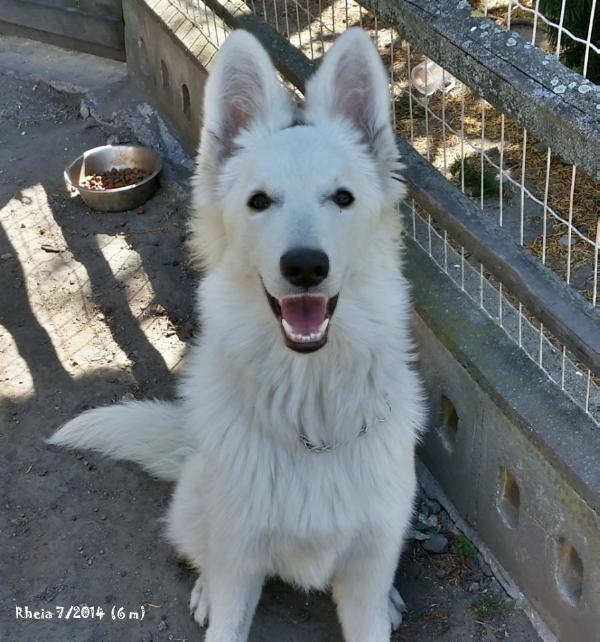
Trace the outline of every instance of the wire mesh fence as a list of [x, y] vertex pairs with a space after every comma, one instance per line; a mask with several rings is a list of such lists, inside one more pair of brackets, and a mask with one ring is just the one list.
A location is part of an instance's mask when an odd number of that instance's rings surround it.
[[600, 78], [600, 11], [597, 11], [597, 0], [476, 0], [473, 5], [500, 24], [515, 31], [543, 50], [554, 54], [585, 77], [597, 82]]
[[[353, 0], [228, 0], [219, 4], [232, 14], [249, 13], [268, 24], [312, 61], [317, 61], [345, 29], [358, 25], [369, 32], [389, 72], [394, 127], [425, 159], [479, 205], [481, 215], [495, 221], [518, 244], [529, 251], [593, 306], [598, 306], [600, 235], [600, 183], [575, 165], [565, 163], [544, 141], [534, 137], [526, 128], [478, 96], [478, 88], [465, 85], [401, 37], [395, 28], [382, 24], [375, 9], [372, 13]], [[460, 289], [485, 311], [546, 374], [600, 425], [600, 375], [578, 361], [519, 300], [500, 283], [435, 221], [412, 201], [403, 207], [407, 221], [407, 231]], [[478, 27], [482, 32], [498, 26], [527, 41], [526, 47], [538, 47], [549, 57], [561, 59], [573, 44], [581, 48], [579, 93], [596, 98], [600, 112], [600, 89], [585, 79], [600, 59], [600, 25], [595, 0], [558, 0], [558, 19], [552, 0], [473, 0], [471, 15], [483, 17]], [[217, 49], [230, 29], [200, 0], [174, 0]], [[571, 2], [585, 5], [577, 27], [573, 26]], [[585, 23], [584, 36], [579, 25]]]

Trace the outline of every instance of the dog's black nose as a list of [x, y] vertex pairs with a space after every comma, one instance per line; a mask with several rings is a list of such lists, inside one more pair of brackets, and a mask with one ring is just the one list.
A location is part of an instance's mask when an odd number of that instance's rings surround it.
[[295, 286], [306, 288], [318, 285], [327, 277], [329, 270], [329, 260], [327, 255], [323, 251], [306, 248], [295, 248], [286, 252], [280, 259], [280, 270], [283, 277]]

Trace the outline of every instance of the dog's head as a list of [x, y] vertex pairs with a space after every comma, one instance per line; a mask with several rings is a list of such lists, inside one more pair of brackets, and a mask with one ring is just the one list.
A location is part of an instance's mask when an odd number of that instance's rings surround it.
[[394, 208], [404, 192], [390, 118], [390, 101], [387, 76], [376, 49], [365, 32], [352, 28], [338, 39], [307, 86], [306, 101], [301, 115], [297, 114], [287, 91], [281, 85], [268, 55], [256, 39], [244, 31], [234, 32], [219, 52], [206, 85], [204, 122], [195, 180], [192, 248], [209, 272], [226, 265], [228, 274], [235, 274], [244, 288], [259, 287], [264, 290], [264, 305], [270, 307], [287, 346], [296, 352], [313, 352], [327, 342], [330, 321], [338, 303], [356, 283], [367, 283], [374, 266], [390, 259], [382, 257], [382, 249], [395, 241], [398, 223]]

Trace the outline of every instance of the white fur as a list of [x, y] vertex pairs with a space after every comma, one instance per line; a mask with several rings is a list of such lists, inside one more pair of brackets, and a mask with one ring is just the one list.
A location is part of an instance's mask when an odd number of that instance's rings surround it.
[[[167, 519], [169, 538], [200, 572], [189, 605], [200, 625], [208, 618], [207, 642], [245, 642], [265, 576], [277, 575], [301, 587], [332, 588], [346, 642], [389, 642], [391, 629], [401, 623], [402, 600], [392, 583], [415, 493], [414, 447], [425, 416], [421, 384], [413, 370], [408, 289], [399, 267], [399, 222], [395, 207], [403, 192], [389, 114], [387, 79], [376, 51], [363, 31], [351, 30], [339, 38], [307, 88], [304, 126], [289, 127], [296, 117], [265, 52], [251, 35], [235, 31], [220, 51], [206, 86], [205, 121], [195, 180], [192, 248], [207, 270], [198, 293], [203, 338], [190, 348], [179, 404], [135, 403], [85, 413], [55, 433], [51, 443], [94, 448], [116, 457], [135, 460], [155, 475], [178, 481]], [[327, 252], [331, 273], [314, 291], [329, 297], [340, 294], [325, 347], [305, 356], [287, 349], [262, 287], [279, 299], [294, 290], [280, 275], [279, 259], [286, 250], [301, 244]], [[245, 205], [254, 190], [263, 190], [276, 200], [269, 209], [255, 213]], [[351, 190], [356, 202], [343, 211], [328, 197], [339, 188]], [[301, 432], [314, 444], [334, 445], [332, 452], [309, 452], [298, 438]], [[359, 437], [364, 422], [370, 429]]]

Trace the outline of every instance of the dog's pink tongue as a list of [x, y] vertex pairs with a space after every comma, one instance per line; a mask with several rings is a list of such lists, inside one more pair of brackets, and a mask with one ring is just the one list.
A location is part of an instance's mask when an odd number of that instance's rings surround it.
[[285, 298], [280, 301], [280, 305], [282, 317], [291, 327], [295, 333], [303, 335], [309, 335], [317, 332], [325, 320], [327, 311], [327, 298], [322, 296], [307, 295], [303, 296]]

